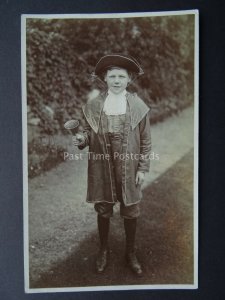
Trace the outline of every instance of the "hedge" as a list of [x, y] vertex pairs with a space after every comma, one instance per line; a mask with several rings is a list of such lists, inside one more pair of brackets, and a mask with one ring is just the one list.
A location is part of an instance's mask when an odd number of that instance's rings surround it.
[[[98, 59], [103, 55], [110, 53], [122, 53], [134, 56], [142, 64], [145, 74], [135, 81], [131, 89], [136, 90], [146, 103], [154, 108], [156, 114], [163, 115], [171, 110], [178, 110], [193, 100], [194, 37], [194, 15], [184, 15], [183, 16], [143, 17], [120, 19], [27, 19], [27, 91], [28, 103], [35, 117], [40, 117], [40, 125], [45, 132], [62, 130], [63, 122], [73, 117], [80, 118], [81, 112], [80, 108], [87, 101], [87, 93], [94, 88], [102, 88], [101, 83], [91, 81], [91, 74]], [[54, 117], [52, 121], [46, 112], [46, 106], [53, 110]]]
[[151, 117], [152, 123], [163, 120], [167, 116], [179, 111], [193, 102], [194, 78], [194, 15], [176, 15], [178, 16], [137, 17], [133, 18], [83, 19], [42, 19], [28, 18], [26, 25], [27, 88], [27, 103], [29, 107], [28, 123], [38, 127], [38, 133], [50, 134], [65, 133], [63, 126], [64, 122], [71, 118], [82, 119], [81, 107], [87, 100], [87, 94], [94, 89], [101, 89], [106, 87], [99, 81], [92, 81], [91, 75], [97, 62], [101, 56], [111, 53], [123, 53], [135, 57], [142, 65], [145, 74], [137, 79], [129, 88], [132, 91], [136, 91], [152, 109]]

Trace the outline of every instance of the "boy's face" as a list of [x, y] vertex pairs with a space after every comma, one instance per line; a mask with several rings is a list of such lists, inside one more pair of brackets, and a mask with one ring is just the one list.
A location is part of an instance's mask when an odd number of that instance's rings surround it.
[[116, 68], [112, 68], [114, 69], [107, 70], [107, 72], [105, 76], [105, 80], [107, 84], [108, 88], [111, 92], [115, 94], [119, 94], [123, 92], [126, 88], [131, 79], [126, 69]]

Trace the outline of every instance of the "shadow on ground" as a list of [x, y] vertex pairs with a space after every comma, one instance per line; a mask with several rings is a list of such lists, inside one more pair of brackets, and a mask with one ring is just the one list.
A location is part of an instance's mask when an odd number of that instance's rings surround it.
[[193, 284], [193, 151], [190, 152], [148, 187], [144, 190], [142, 204], [141, 202], [142, 215], [139, 220], [137, 234], [138, 256], [143, 266], [144, 272], [144, 276], [140, 278], [136, 278], [125, 265], [124, 260], [124, 242], [117, 233], [123, 231], [123, 225], [122, 220], [117, 217], [112, 219], [110, 238], [110, 246], [111, 250], [110, 263], [104, 274], [98, 275], [94, 272], [94, 265], [98, 243], [97, 233], [93, 233], [80, 243], [79, 248], [69, 257], [65, 260], [55, 265], [47, 272], [40, 274], [39, 280], [30, 282], [30, 288], [84, 287], [89, 286], [119, 285], [150, 284]]

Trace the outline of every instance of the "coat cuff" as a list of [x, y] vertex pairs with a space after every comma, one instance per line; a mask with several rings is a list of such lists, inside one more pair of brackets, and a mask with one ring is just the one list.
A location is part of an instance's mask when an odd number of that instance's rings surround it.
[[148, 173], [150, 168], [146, 167], [139, 167], [138, 166], [137, 171], [145, 172], [143, 173]]

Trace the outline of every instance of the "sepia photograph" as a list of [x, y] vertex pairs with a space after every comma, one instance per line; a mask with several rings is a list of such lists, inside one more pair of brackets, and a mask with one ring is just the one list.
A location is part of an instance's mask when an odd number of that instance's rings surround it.
[[34, 15], [30, 14], [21, 15], [23, 145], [23, 202], [25, 291], [29, 293], [114, 290], [165, 289], [198, 289], [198, 117], [199, 63], [198, 14], [197, 10], [143, 13]]

